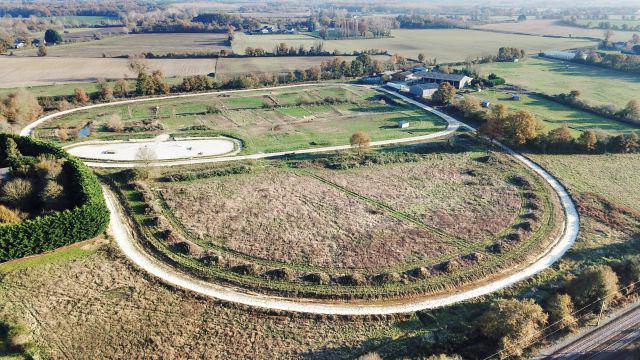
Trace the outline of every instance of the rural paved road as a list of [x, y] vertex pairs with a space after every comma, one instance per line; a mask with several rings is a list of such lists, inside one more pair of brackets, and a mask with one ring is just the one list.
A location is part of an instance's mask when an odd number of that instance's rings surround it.
[[[104, 186], [105, 199], [111, 212], [110, 231], [126, 256], [139, 267], [169, 284], [214, 298], [246, 305], [277, 310], [321, 314], [350, 315], [369, 315], [407, 313], [425, 309], [441, 307], [491, 293], [528, 278], [549, 267], [563, 255], [575, 242], [579, 231], [579, 217], [574, 203], [564, 187], [551, 175], [541, 167], [527, 158], [499, 144], [518, 160], [538, 174], [552, 187], [559, 197], [565, 214], [564, 228], [562, 233], [539, 257], [524, 268], [515, 269], [490, 282], [470, 286], [462, 290], [455, 291], [442, 295], [433, 295], [417, 298], [379, 302], [355, 301], [335, 302], [318, 300], [285, 298], [255, 293], [242, 289], [210, 283], [195, 278], [160, 261], [143, 249], [135, 239], [126, 219], [114, 195]], [[430, 138], [447, 135], [462, 126], [474, 129], [443, 113], [392, 91], [383, 90], [427, 111], [438, 115], [448, 122], [447, 130], [434, 134], [429, 134]], [[28, 135], [35, 126], [29, 126], [20, 133]], [[307, 153], [329, 150], [317, 149], [301, 150]], [[400, 139], [396, 141], [389, 141], [384, 144], [392, 144], [408, 140]], [[44, 121], [37, 120], [38, 124], [56, 116], [48, 115]], [[272, 154], [257, 154], [261, 157], [275, 156]], [[342, 147], [331, 147], [336, 150]]]
[[630, 344], [640, 339], [640, 303], [636, 303], [610, 319], [605, 323], [582, 334], [571, 340], [565, 345], [561, 345], [559, 349], [554, 349], [542, 354], [534, 359], [538, 360], [595, 360], [620, 359], [624, 358], [628, 359], [632, 359], [631, 354], [625, 354], [625, 348]]

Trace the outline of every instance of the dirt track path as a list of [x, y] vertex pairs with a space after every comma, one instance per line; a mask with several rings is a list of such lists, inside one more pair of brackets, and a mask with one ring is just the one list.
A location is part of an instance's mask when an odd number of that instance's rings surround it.
[[[407, 313], [429, 308], [441, 307], [491, 293], [528, 278], [551, 266], [557, 260], [570, 248], [577, 238], [579, 230], [579, 217], [575, 205], [565, 188], [551, 175], [536, 163], [498, 143], [507, 152], [542, 177], [554, 190], [558, 195], [565, 214], [564, 231], [536, 260], [525, 267], [508, 272], [490, 282], [473, 285], [444, 295], [427, 295], [423, 297], [395, 301], [377, 302], [334, 302], [317, 300], [285, 298], [254, 293], [241, 289], [206, 282], [193, 277], [158, 260], [142, 248], [135, 238], [115, 197], [108, 189], [104, 188], [106, 201], [111, 212], [110, 231], [126, 256], [139, 267], [169, 284], [214, 298], [246, 305], [277, 310], [321, 314], [361, 315]], [[394, 92], [382, 90], [441, 117], [449, 123], [447, 130], [426, 136], [433, 138], [449, 134], [461, 127], [474, 129], [439, 111]], [[292, 153], [310, 153], [324, 151], [340, 150], [345, 147], [331, 147], [327, 148], [302, 150]], [[376, 145], [390, 144], [409, 141], [418, 141], [424, 137], [410, 140], [403, 139], [380, 142]], [[257, 154], [255, 158], [277, 156], [273, 154]], [[33, 127], [27, 127], [21, 134], [29, 134]], [[248, 157], [230, 157], [229, 161], [243, 159]], [[47, 120], [56, 116], [49, 115]]]

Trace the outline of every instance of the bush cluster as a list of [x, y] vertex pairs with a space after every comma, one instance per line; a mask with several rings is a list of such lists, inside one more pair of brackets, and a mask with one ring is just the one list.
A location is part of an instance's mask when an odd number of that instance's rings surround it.
[[[0, 262], [39, 253], [94, 237], [102, 233], [109, 221], [109, 211], [105, 203], [101, 187], [94, 173], [79, 160], [68, 155], [65, 151], [48, 143], [28, 137], [24, 137], [8, 134], [0, 134], [0, 143], [2, 147], [0, 154], [0, 160], [4, 163], [10, 162], [13, 169], [32, 158], [46, 153], [65, 160], [62, 171], [67, 175], [68, 189], [74, 189], [68, 193], [68, 199], [73, 207], [69, 210], [59, 211], [15, 224], [0, 225]], [[13, 159], [7, 158], [5, 149], [11, 138], [25, 159], [18, 159], [14, 154]]]
[[199, 179], [224, 176], [229, 175], [238, 174], [242, 174], [251, 172], [251, 167], [246, 165], [238, 165], [240, 166], [235, 166], [216, 169], [204, 171], [196, 172], [190, 172], [169, 174], [164, 176], [163, 180], [167, 182], [192, 181]]

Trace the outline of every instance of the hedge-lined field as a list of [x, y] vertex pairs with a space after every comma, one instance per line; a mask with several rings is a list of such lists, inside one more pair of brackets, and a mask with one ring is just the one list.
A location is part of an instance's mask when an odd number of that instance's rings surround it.
[[109, 220], [109, 213], [104, 200], [101, 187], [95, 174], [79, 160], [68, 155], [65, 151], [51, 144], [28, 137], [23, 137], [7, 134], [0, 134], [0, 144], [5, 144], [8, 139], [13, 139], [16, 143], [20, 152], [23, 156], [36, 156], [40, 154], [51, 154], [57, 157], [66, 159], [63, 169], [68, 176], [69, 180], [67, 191], [70, 191], [73, 208], [23, 221], [22, 223], [0, 225], [0, 262], [35, 254], [50, 250], [94, 237], [103, 232]]
[[[318, 156], [305, 160], [267, 161], [239, 166], [195, 170], [180, 176], [167, 174], [156, 181], [121, 183], [121, 194], [144, 242], [164, 261], [211, 281], [229, 283], [269, 293], [293, 296], [332, 298], [378, 298], [437, 292], [449, 286], [466, 284], [525, 261], [536, 254], [559, 233], [562, 216], [557, 200], [545, 183], [513, 159], [498, 153], [486, 154], [481, 148], [467, 147], [474, 140], [454, 138], [455, 153], [443, 142], [431, 143], [431, 150], [391, 152], [381, 151], [367, 153]], [[478, 231], [463, 225], [477, 221], [464, 215], [481, 210], [502, 214], [511, 221], [505, 223], [487, 224]], [[410, 187], [393, 187], [388, 171], [405, 173]], [[431, 217], [442, 198], [450, 198], [451, 209], [441, 216]], [[440, 179], [437, 187], [424, 186], [433, 179]], [[462, 186], [471, 188], [463, 192], [456, 191]], [[385, 193], [377, 196], [373, 188]]]
[[[350, 136], [356, 131], [365, 131], [373, 141], [422, 135], [446, 129], [445, 121], [433, 114], [420, 111], [404, 102], [387, 98], [381, 93], [368, 88], [337, 85], [328, 85], [323, 87], [307, 86], [269, 90], [258, 90], [240, 93], [224, 93], [176, 99], [153, 100], [132, 104], [104, 107], [74, 113], [43, 124], [35, 130], [34, 136], [51, 141], [60, 141], [68, 144], [78, 140], [75, 136], [80, 128], [91, 122], [90, 137], [79, 140], [107, 139], [124, 139], [150, 137], [169, 132], [177, 137], [225, 135], [243, 141], [243, 153], [288, 151], [305, 148], [348, 144]], [[411, 121], [410, 129], [399, 129], [396, 124], [401, 120]], [[158, 114], [152, 115], [149, 109], [158, 105]], [[67, 138], [61, 139], [60, 129], [64, 129]], [[113, 121], [120, 126], [115, 132]]]

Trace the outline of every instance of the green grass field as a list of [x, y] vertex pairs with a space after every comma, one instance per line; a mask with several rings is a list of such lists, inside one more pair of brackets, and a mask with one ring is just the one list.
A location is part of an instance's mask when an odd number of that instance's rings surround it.
[[[76, 132], [89, 121], [93, 121], [93, 129], [88, 139], [120, 139], [155, 136], [161, 133], [170, 133], [178, 136], [211, 135], [223, 134], [241, 139], [244, 143], [243, 153], [286, 151], [317, 146], [347, 145], [352, 132], [361, 131], [368, 133], [373, 141], [422, 135], [443, 130], [446, 124], [442, 119], [404, 103], [385, 104], [371, 98], [380, 94], [367, 88], [344, 88], [337, 85], [320, 88], [310, 87], [272, 91], [257, 90], [251, 92], [217, 96], [205, 95], [186, 99], [171, 99], [94, 109], [69, 115], [46, 124], [36, 130], [36, 136], [56, 141], [56, 127], [61, 126]], [[158, 120], [163, 126], [163, 130], [147, 131], [131, 133], [115, 133], [106, 131], [103, 127], [113, 115], [119, 116], [125, 124], [140, 122], [151, 117], [149, 107], [160, 106]], [[344, 101], [350, 102], [335, 104], [290, 105], [299, 99], [321, 101], [327, 94]], [[399, 120], [408, 120], [411, 124], [410, 129], [399, 129], [396, 125]], [[277, 107], [264, 108], [268, 105]]]
[[581, 25], [586, 25], [592, 28], [598, 28], [598, 25], [603, 22], [608, 23], [612, 26], [616, 26], [620, 27], [626, 24], [627, 26], [631, 27], [635, 27], [640, 25], [640, 20], [629, 20], [615, 19], [601, 20], [581, 19], [577, 19], [577, 23]]
[[473, 95], [484, 101], [488, 99], [492, 104], [503, 103], [513, 110], [525, 109], [535, 114], [543, 123], [546, 131], [565, 125], [572, 129], [575, 135], [582, 131], [589, 129], [602, 131], [608, 133], [626, 133], [637, 131], [638, 127], [625, 123], [612, 120], [564, 105], [533, 95], [520, 94], [521, 98], [519, 101], [511, 100], [511, 93], [509, 92], [497, 89], [490, 89]]
[[640, 193], [637, 189], [637, 185], [640, 181], [640, 154], [616, 154], [594, 155], [547, 155], [531, 154], [532, 158], [546, 169], [569, 185], [572, 190], [579, 193], [592, 192], [602, 196], [613, 202], [627, 206], [640, 212]]
[[479, 65], [478, 69], [481, 75], [485, 76], [493, 72], [506, 79], [507, 83], [517, 85], [529, 90], [541, 92], [551, 95], [570, 91], [575, 89], [580, 91], [583, 99], [600, 104], [613, 104], [620, 107], [625, 106], [628, 101], [634, 99], [640, 99], [640, 78], [636, 75], [595, 67], [560, 61], [537, 58], [530, 58], [518, 63], [496, 63]]
[[[413, 58], [417, 58], [418, 53], [424, 52], [428, 58], [437, 58], [438, 62], [462, 61], [469, 57], [474, 57], [496, 53], [500, 46], [511, 46], [525, 49], [530, 53], [554, 49], [566, 49], [591, 45], [593, 42], [577, 39], [562, 39], [523, 35], [494, 33], [470, 30], [431, 29], [425, 30], [413, 30], [399, 29], [393, 30], [391, 38], [372, 39], [334, 40], [322, 41], [325, 50], [337, 50], [344, 53], [360, 50], [376, 49], [383, 50]], [[277, 44], [284, 42], [291, 46], [297, 47], [301, 45], [308, 47], [321, 42], [317, 39], [306, 35], [248, 35], [237, 33], [232, 45], [233, 51], [237, 53], [244, 53], [246, 47], [260, 47], [266, 50], [272, 50]]]

